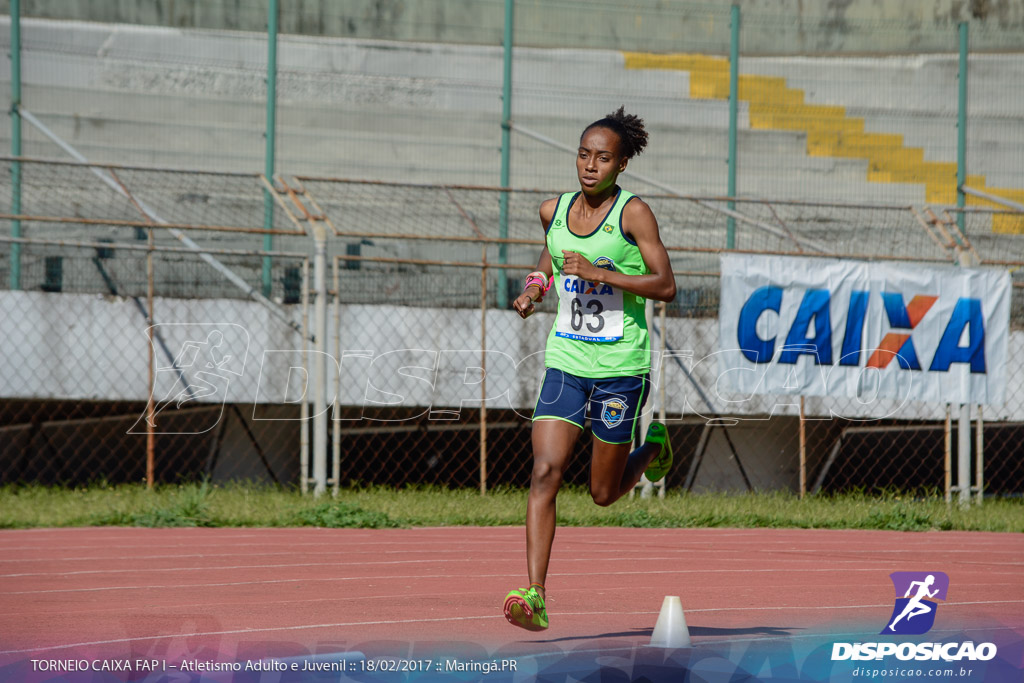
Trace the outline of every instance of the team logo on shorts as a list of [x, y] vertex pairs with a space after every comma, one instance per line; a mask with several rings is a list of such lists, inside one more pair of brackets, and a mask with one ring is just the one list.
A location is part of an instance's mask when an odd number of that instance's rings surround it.
[[604, 256], [600, 256], [592, 262], [596, 267], [615, 272], [616, 268], [614, 262], [611, 258]]
[[949, 585], [949, 578], [944, 572], [895, 572], [890, 575], [896, 592], [895, 605], [887, 625], [880, 634], [917, 635], [927, 633], [933, 626], [937, 608], [937, 604], [932, 598], [945, 601]]
[[603, 402], [603, 408], [601, 418], [606, 427], [613, 428], [619, 425], [623, 421], [628, 406], [626, 402], [617, 398], [615, 399], [609, 399]]

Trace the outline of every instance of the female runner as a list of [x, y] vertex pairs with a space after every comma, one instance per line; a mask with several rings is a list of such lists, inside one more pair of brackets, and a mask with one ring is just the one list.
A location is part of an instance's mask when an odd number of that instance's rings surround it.
[[606, 507], [631, 490], [645, 472], [650, 482], [661, 479], [673, 463], [665, 425], [652, 422], [643, 445], [632, 451], [641, 410], [649, 392], [650, 348], [645, 313], [645, 300], [673, 301], [677, 289], [667, 252], [660, 238], [657, 221], [647, 203], [616, 185], [629, 160], [644, 150], [648, 136], [641, 119], [620, 109], [584, 128], [575, 162], [580, 189], [542, 202], [539, 212], [546, 239], [536, 270], [527, 277], [524, 289], [512, 306], [525, 319], [552, 286], [558, 295], [557, 313], [545, 349], [545, 373], [532, 424], [533, 466], [526, 521], [529, 588], [511, 590], [504, 600], [504, 614], [511, 624], [534, 631], [548, 628], [545, 582], [556, 523], [556, 497], [571, 453], [589, 414], [593, 432], [589, 489], [595, 503]]

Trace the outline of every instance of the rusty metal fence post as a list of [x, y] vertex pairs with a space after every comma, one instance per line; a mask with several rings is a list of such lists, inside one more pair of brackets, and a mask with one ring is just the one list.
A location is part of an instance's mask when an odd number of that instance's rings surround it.
[[479, 488], [482, 495], [486, 494], [487, 490], [487, 353], [487, 321], [488, 297], [487, 276], [488, 272], [487, 257], [487, 248], [485, 244], [481, 249], [481, 350], [480, 354], [481, 372], [481, 406], [479, 411], [480, 435], [480, 463]]
[[149, 248], [146, 253], [147, 295], [147, 309], [148, 313], [147, 330], [148, 345], [147, 349], [148, 363], [148, 395], [146, 409], [146, 482], [149, 489], [154, 488], [155, 478], [155, 431], [154, 400], [155, 376], [154, 321], [155, 317], [154, 306], [154, 275], [153, 252], [154, 243], [152, 226], [147, 231], [147, 239]]

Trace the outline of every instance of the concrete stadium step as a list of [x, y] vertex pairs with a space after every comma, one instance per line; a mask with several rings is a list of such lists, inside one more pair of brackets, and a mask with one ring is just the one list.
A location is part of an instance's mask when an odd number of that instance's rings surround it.
[[[804, 90], [807, 102], [830, 103], [886, 110], [897, 104], [900, 112], [931, 114], [938, 112], [951, 112], [955, 118], [957, 103], [957, 56], [954, 45], [948, 54], [862, 58], [790, 57], [741, 59], [740, 68], [742, 73], [785, 78], [789, 87]], [[1018, 106], [1013, 98], [1006, 97], [1006, 84], [1024, 81], [1024, 60], [1013, 54], [974, 54], [969, 57], [969, 83], [971, 102], [971, 116], [1019, 116]]]
[[[925, 138], [919, 148], [907, 144], [900, 133], [866, 131], [881, 130], [868, 116], [855, 116], [844, 104], [849, 101], [857, 102], [862, 112], [867, 104], [890, 109], [895, 101], [901, 103], [901, 112], [918, 113], [914, 106], [902, 105], [919, 90], [923, 101], [932, 105], [927, 114], [934, 116], [934, 111], [948, 111], [933, 92], [935, 83], [956, 84], [956, 62], [948, 56], [886, 60], [802, 60], [798, 58], [744, 60], [742, 69], [763, 75], [740, 74], [739, 97], [749, 103], [749, 117], [752, 128], [806, 131], [808, 153], [814, 156], [834, 156], [869, 160], [868, 180], [874, 183], [924, 183], [926, 202], [951, 202], [955, 192], [955, 162], [925, 160], [925, 149], [934, 154], [935, 138]], [[727, 59], [697, 55], [627, 55], [626, 67], [639, 69], [664, 68], [688, 70], [691, 74], [691, 96], [724, 99], [728, 92]], [[981, 82], [973, 81], [972, 96], [1000, 100], [1001, 106], [982, 107], [980, 123], [984, 126], [987, 117], [1012, 114], [1012, 108], [1006, 109], [1004, 69], [995, 76], [991, 61], [981, 60]], [[996, 153], [985, 158], [980, 170], [1013, 168], [1016, 150], [1009, 144], [1005, 157]], [[822, 63], [834, 65], [846, 78], [822, 78]], [[972, 186], [986, 186], [986, 178], [977, 171], [967, 179]], [[1009, 71], [1024, 70], [1024, 61], [1010, 57]], [[872, 96], [859, 96], [855, 90], [873, 88]], [[877, 92], [898, 87], [879, 98]], [[862, 80], [856, 78], [857, 69], [864, 69]], [[1005, 66], [1006, 60], [996, 60], [996, 64]]]
[[[699, 151], [700, 155], [727, 157], [728, 147], [728, 127], [721, 125], [721, 119], [705, 126], [703, 119], [702, 104], [693, 100], [687, 100], [680, 103], [676, 120], [670, 124], [648, 124], [649, 146], [641, 157]], [[737, 142], [741, 154], [745, 151], [750, 154], [806, 156], [806, 135], [798, 131], [754, 131], [747, 128], [739, 128]], [[516, 122], [524, 127], [570, 146], [575, 146], [584, 126], [589, 123], [591, 119], [575, 119], [548, 117], [517, 117]]]
[[[28, 21], [22, 28], [35, 57], [26, 64], [25, 105], [95, 161], [257, 172], [264, 167], [263, 35]], [[498, 183], [501, 50], [493, 47], [282, 37], [277, 170], [307, 174], [465, 184]], [[739, 192], [791, 198], [929, 202], [948, 194], [951, 132], [941, 128], [945, 114], [955, 109], [945, 86], [955, 82], [955, 55], [895, 58], [743, 58], [740, 67]], [[631, 167], [691, 194], [725, 194], [728, 63], [720, 58], [698, 55], [643, 56], [652, 68], [625, 69], [629, 56], [615, 51], [516, 49], [513, 120], [572, 147], [583, 125], [624, 103], [647, 119], [653, 144]], [[1020, 187], [1020, 116], [1005, 96], [973, 106], [974, 99], [1000, 93], [1008, 75], [1024, 74], [1024, 61], [1012, 55], [972, 55], [971, 169], [989, 187]], [[576, 178], [566, 153], [513, 134], [512, 179], [518, 187], [572, 187]], [[61, 157], [54, 146], [27, 130], [25, 152]], [[602, 73], [602, 89], [594, 89], [581, 74]], [[847, 135], [843, 141], [828, 142], [829, 134]]]
[[[373, 166], [384, 167], [389, 160], [399, 163], [405, 158], [422, 159], [446, 147], [463, 159], [482, 165], [482, 172], [493, 171], [498, 152], [499, 130], [491, 119], [478, 115], [460, 115], [457, 129], [452, 131], [452, 119], [437, 113], [413, 117], [403, 112], [339, 111], [321, 107], [304, 113], [305, 123], [337, 121], [335, 128], [292, 127], [288, 110], [281, 112], [279, 134], [280, 159], [298, 164], [311, 162], [320, 167], [342, 167], [361, 159], [374, 159]], [[37, 108], [35, 113], [60, 135], [76, 145], [123, 145], [133, 160], [172, 166], [159, 160], [165, 152], [168, 158], [179, 158], [192, 154], [207, 160], [215, 150], [240, 161], [249, 158], [252, 164], [239, 170], [260, 171], [264, 149], [261, 122], [252, 121], [244, 129], [229, 118], [215, 123], [172, 117], [170, 122], [96, 117], [88, 115], [47, 112]], [[723, 161], [727, 147], [727, 133], [717, 129], [664, 127], [651, 132], [657, 142], [642, 159], [666, 158], [665, 164], [705, 164], [702, 157], [710, 157], [712, 167]], [[738, 146], [741, 160], [752, 166], [761, 156], [814, 171], [822, 169], [820, 161], [807, 159], [803, 150], [804, 133], [784, 131], [741, 131]], [[571, 145], [583, 126], [575, 121], [525, 119], [527, 124]], [[545, 152], [540, 144], [532, 153], [562, 164], [566, 153], [556, 150]], [[123, 143], [143, 139], [153, 148], [148, 154]], [[118, 110], [127, 111], [131, 98], [119, 94]], [[382, 118], [393, 132], [381, 132]], [[246, 109], [230, 102], [227, 108]], [[67, 95], [61, 91], [54, 99]]]
[[[213, 96], [198, 96], [105, 90], [82, 87], [47, 85], [26, 83], [22, 86], [24, 107], [34, 113], [49, 111], [96, 117], [115, 116], [123, 119], [177, 124], [183, 122], [225, 124], [229, 122], [238, 126], [262, 128], [265, 124], [266, 108], [263, 102]], [[0, 76], [0, 86], [10, 83]]]
[[[441, 154], [445, 141], [400, 143], [393, 139], [345, 138], [326, 139], [310, 133], [280, 136], [288, 152], [279, 154], [277, 164], [279, 172], [400, 181], [498, 185], [499, 150], [495, 144], [470, 148], [464, 140], [457, 156], [451, 152]], [[807, 157], [797, 154], [741, 157], [737, 185], [740, 195], [779, 198], [812, 197], [855, 200], [870, 196], [891, 200], [897, 192], [892, 188], [872, 188], [865, 182], [867, 164], [863, 160]], [[663, 148], [683, 153], [646, 154], [633, 162], [632, 169], [687, 194], [725, 195], [727, 166], [723, 157], [710, 159], [686, 148], [685, 140], [676, 145], [667, 142]], [[576, 184], [572, 157], [565, 152], [527, 142], [515, 147], [512, 154], [512, 182], [515, 187], [570, 189]], [[197, 136], [192, 144], [157, 150], [150, 147], [117, 147], [93, 141], [75, 141], [77, 149], [96, 162], [150, 165], [171, 168], [201, 168], [202, 142], [207, 136]], [[208, 168], [254, 172], [262, 171], [262, 146], [225, 146]], [[25, 154], [51, 158], [64, 156], [52, 143], [36, 139], [25, 141]], [[252, 150], [248, 155], [233, 153], [240, 148]], [[917, 185], [917, 202], [924, 191]], [[746, 154], [741, 143], [740, 154]], [[0, 135], [0, 144], [7, 144]]]

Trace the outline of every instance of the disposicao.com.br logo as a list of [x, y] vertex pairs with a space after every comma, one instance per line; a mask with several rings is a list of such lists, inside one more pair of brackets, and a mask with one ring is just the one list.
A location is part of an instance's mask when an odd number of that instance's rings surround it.
[[[919, 635], [927, 632], [934, 626], [938, 605], [937, 600], [946, 600], [950, 580], [944, 572], [895, 572], [890, 575], [895, 591], [895, 603], [892, 613], [880, 635]], [[832, 661], [847, 660], [879, 660], [894, 655], [898, 660], [939, 661], [989, 661], [997, 655], [997, 647], [992, 643], [975, 643], [971, 641], [959, 642], [891, 642], [833, 643]]]

